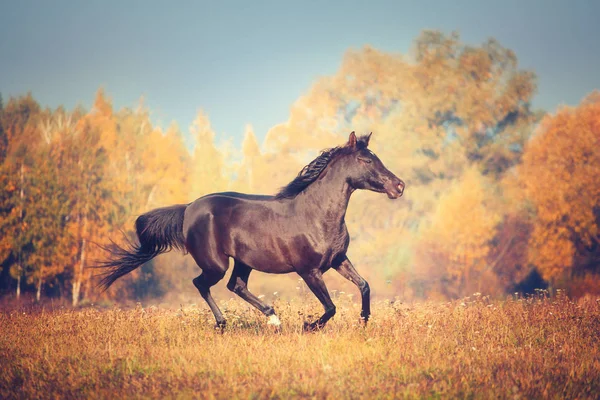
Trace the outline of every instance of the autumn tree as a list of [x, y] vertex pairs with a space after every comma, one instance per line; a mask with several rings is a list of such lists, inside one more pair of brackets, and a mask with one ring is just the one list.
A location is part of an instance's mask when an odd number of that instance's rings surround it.
[[60, 186], [68, 193], [70, 214], [65, 228], [67, 233], [72, 240], [69, 249], [72, 258], [69, 266], [71, 283], [72, 304], [77, 305], [81, 297], [83, 287], [89, 277], [89, 273], [86, 267], [89, 263], [90, 253], [95, 247], [90, 243], [102, 243], [111, 224], [117, 222], [121, 205], [116, 199], [122, 189], [115, 182], [116, 171], [122, 171], [118, 155], [117, 126], [110, 103], [101, 90], [97, 94], [92, 110], [78, 119], [71, 128], [73, 132], [69, 137], [64, 166], [65, 175]]
[[495, 229], [501, 218], [500, 204], [494, 194], [493, 183], [475, 168], [470, 168], [463, 176], [449, 191], [441, 195], [437, 208], [421, 233], [423, 237], [418, 244], [419, 259], [425, 265], [431, 280], [441, 282], [435, 289], [449, 297], [456, 297], [482, 290], [480, 276], [489, 267], [488, 260]]
[[534, 227], [529, 244], [529, 261], [538, 267], [544, 278], [556, 282], [583, 272], [599, 273], [600, 257], [600, 93], [594, 92], [576, 108], [564, 107], [555, 114], [546, 116], [536, 134], [526, 146], [523, 163], [519, 170], [521, 180], [528, 198], [531, 202], [534, 215]]
[[60, 172], [61, 162], [61, 154], [60, 144], [54, 142], [50, 143], [41, 143], [35, 155], [37, 161], [33, 171], [29, 191], [31, 202], [27, 210], [25, 221], [27, 225], [27, 235], [32, 247], [32, 253], [28, 259], [29, 269], [27, 276], [27, 282], [36, 286], [36, 300], [40, 301], [43, 284], [53, 280], [56, 276], [64, 272], [70, 261], [68, 254], [68, 238], [64, 236], [64, 228], [70, 211], [69, 207], [68, 194], [61, 186], [61, 176]]
[[241, 159], [237, 167], [237, 176], [235, 182], [235, 190], [244, 192], [267, 194], [273, 192], [274, 188], [272, 179], [263, 179], [266, 177], [274, 174], [274, 166], [266, 159], [261, 149], [256, 136], [251, 126], [247, 126], [241, 146]]
[[192, 191], [194, 198], [214, 192], [227, 190], [227, 180], [224, 174], [224, 166], [223, 157], [215, 145], [215, 134], [211, 127], [209, 119], [203, 112], [199, 112], [190, 129], [191, 134], [195, 142], [193, 157], [193, 175], [191, 185]]
[[26, 260], [31, 250], [31, 244], [27, 239], [26, 231], [27, 226], [25, 221], [28, 203], [30, 200], [27, 185], [31, 177], [29, 173], [34, 162], [31, 155], [36, 143], [36, 125], [40, 107], [30, 94], [16, 99], [11, 98], [1, 114], [2, 119], [1, 124], [3, 137], [3, 158], [1, 166], [2, 185], [4, 189], [0, 195], [0, 211], [3, 215], [0, 219], [0, 263], [5, 261], [7, 257], [13, 257], [14, 263], [11, 268], [11, 275], [17, 280], [16, 289], [16, 297], [20, 298], [21, 288], [21, 282], [25, 272]]
[[[165, 132], [152, 126], [148, 112], [141, 103], [135, 110], [123, 109], [118, 112], [116, 118], [120, 134], [118, 146], [127, 151], [120, 152], [122, 165], [111, 185], [124, 185], [125, 191], [114, 198], [121, 206], [120, 217], [107, 225], [111, 230], [107, 234], [112, 240], [121, 241], [123, 232], [129, 240], [136, 240], [134, 221], [139, 215], [157, 207], [189, 202], [192, 198], [191, 187], [193, 166], [191, 154], [185, 146], [182, 134], [176, 124], [171, 124]], [[108, 295], [113, 297], [142, 299], [147, 296], [161, 296], [169, 289], [180, 288], [182, 278], [187, 275], [180, 271], [187, 266], [182, 262], [180, 255], [172, 253], [154, 259], [142, 268], [123, 278], [118, 284], [110, 288]], [[119, 153], [113, 152], [110, 158], [119, 159]]]
[[[133, 224], [136, 216], [154, 207], [189, 201], [192, 170], [191, 156], [177, 127], [173, 125], [166, 133], [152, 126], [147, 109], [142, 104], [135, 110], [127, 108], [114, 112], [109, 100], [100, 89], [89, 113], [79, 108], [69, 112], [60, 107], [55, 110], [41, 110], [30, 95], [11, 100], [0, 112], [0, 184], [0, 266], [9, 269], [16, 282], [16, 292], [19, 297], [24, 280], [35, 289], [36, 299], [40, 299], [45, 284], [68, 288], [73, 306], [89, 295], [93, 288], [90, 284], [91, 271], [87, 268], [95, 259], [105, 255], [96, 244], [108, 243], [110, 238], [119, 241], [123, 230], [131, 237]], [[147, 292], [148, 282], [147, 273], [132, 277], [140, 290], [124, 291], [124, 298]], [[213, 156], [218, 157], [218, 151], [213, 147]]]

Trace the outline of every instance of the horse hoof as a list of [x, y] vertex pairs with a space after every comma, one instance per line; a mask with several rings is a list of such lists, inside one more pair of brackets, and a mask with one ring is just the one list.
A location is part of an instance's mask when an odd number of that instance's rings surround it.
[[220, 322], [217, 322], [214, 327], [215, 330], [222, 334], [224, 333], [224, 330], [226, 326], [226, 322], [224, 321]]
[[316, 323], [309, 323], [305, 321], [303, 325], [303, 331], [306, 332], [312, 332], [310, 333], [320, 330], [321, 326], [320, 326]]

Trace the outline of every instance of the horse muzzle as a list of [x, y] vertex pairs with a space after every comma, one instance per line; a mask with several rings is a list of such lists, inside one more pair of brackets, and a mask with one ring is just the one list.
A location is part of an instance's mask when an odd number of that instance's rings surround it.
[[397, 178], [393, 178], [395, 179], [390, 180], [384, 187], [386, 193], [389, 199], [396, 199], [402, 196], [404, 191], [405, 185], [405, 183], [401, 180]]

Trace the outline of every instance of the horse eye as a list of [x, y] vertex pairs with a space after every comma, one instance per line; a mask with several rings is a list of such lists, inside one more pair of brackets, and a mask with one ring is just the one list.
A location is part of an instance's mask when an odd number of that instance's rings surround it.
[[372, 161], [371, 159], [360, 157], [358, 157], [358, 160], [365, 163], [371, 163]]

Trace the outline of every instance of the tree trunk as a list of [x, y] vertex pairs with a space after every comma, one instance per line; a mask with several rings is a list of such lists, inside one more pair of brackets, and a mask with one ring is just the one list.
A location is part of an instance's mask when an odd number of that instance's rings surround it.
[[83, 227], [82, 231], [83, 233], [81, 240], [79, 265], [74, 277], [72, 295], [72, 303], [73, 307], [77, 306], [79, 301], [84, 268], [85, 268], [86, 252], [86, 241], [85, 236], [87, 231], [87, 227], [88, 219], [86, 214], [83, 219]]
[[42, 279], [43, 278], [39, 278], [38, 281], [37, 285], [36, 298], [36, 302], [40, 302], [41, 295]]
[[19, 265], [18, 268], [19, 274], [17, 278], [16, 297], [18, 301], [20, 299], [21, 289], [21, 269]]
[[157, 184], [154, 184], [151, 189], [147, 197], [146, 205], [145, 208], [149, 210], [150, 206], [152, 198], [153, 197], [157, 187]]
[[72, 306], [75, 307], [78, 305], [80, 288], [81, 286], [81, 282], [79, 278], [75, 278], [73, 282], [72, 287]]

